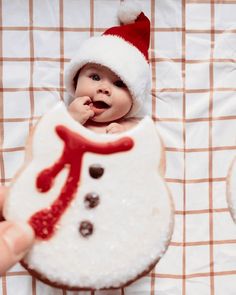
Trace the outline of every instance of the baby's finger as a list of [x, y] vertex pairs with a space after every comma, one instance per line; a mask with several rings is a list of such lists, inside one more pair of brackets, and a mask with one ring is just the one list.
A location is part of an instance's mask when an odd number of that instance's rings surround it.
[[114, 126], [108, 125], [106, 129], [106, 133], [112, 133], [112, 128], [114, 131]]
[[88, 96], [82, 96], [84, 97], [80, 97], [80, 102], [85, 105], [85, 104], [90, 105], [88, 104], [92, 102], [92, 101], [90, 97]]
[[91, 108], [88, 112], [89, 116], [89, 118], [90, 118], [94, 117], [95, 113]]
[[107, 130], [106, 129], [106, 133], [113, 134], [118, 132], [117, 128], [113, 127], [111, 128]]
[[106, 133], [110, 133], [112, 134], [116, 133], [119, 133], [125, 130], [124, 127], [123, 128], [120, 124], [114, 123], [112, 123], [108, 125], [106, 129]]

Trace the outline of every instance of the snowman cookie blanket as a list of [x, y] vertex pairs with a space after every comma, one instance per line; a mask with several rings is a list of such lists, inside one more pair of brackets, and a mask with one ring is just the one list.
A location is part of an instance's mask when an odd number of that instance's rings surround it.
[[113, 288], [118, 288], [126, 285], [150, 271], [165, 252], [171, 237], [173, 226], [173, 209], [170, 194], [162, 176], [160, 167], [163, 163], [163, 149], [154, 124], [150, 118], [146, 117], [140, 121], [138, 125], [126, 132], [118, 134], [97, 134], [87, 129], [72, 119], [68, 113], [64, 105], [60, 103], [43, 117], [36, 126], [27, 149], [25, 164], [12, 183], [4, 210], [5, 219], [27, 221], [33, 228], [36, 235], [36, 242], [24, 259], [22, 263], [34, 276], [51, 285], [74, 290], [85, 289], [91, 290]]

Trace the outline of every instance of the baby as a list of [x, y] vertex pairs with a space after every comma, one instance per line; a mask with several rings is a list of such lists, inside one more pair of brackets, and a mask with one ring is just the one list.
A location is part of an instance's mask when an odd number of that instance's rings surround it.
[[130, 111], [132, 107], [132, 97], [126, 85], [116, 74], [106, 67], [98, 64], [88, 63], [81, 70], [78, 76], [75, 93], [76, 97], [69, 106], [68, 109], [74, 119], [93, 131], [100, 133], [118, 133], [129, 129], [138, 122], [138, 118], [124, 118]]
[[127, 13], [122, 13], [122, 6], [119, 12], [119, 18], [123, 25], [110, 28], [104, 32], [102, 36], [91, 37], [83, 43], [78, 50], [76, 57], [72, 59], [67, 69], [65, 79], [66, 89], [73, 99], [68, 108], [69, 112], [74, 119], [88, 128], [99, 133], [119, 133], [127, 130], [133, 127], [139, 121], [138, 114], [151, 92], [151, 84], [150, 71], [148, 59], [148, 52], [150, 36], [150, 21], [139, 9], [131, 14]]

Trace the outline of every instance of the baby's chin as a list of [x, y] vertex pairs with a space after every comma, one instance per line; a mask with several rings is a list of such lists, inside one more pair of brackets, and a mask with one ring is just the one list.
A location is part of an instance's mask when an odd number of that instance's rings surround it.
[[111, 114], [107, 112], [109, 111], [105, 111], [100, 113], [95, 113], [95, 114], [90, 120], [97, 123], [111, 123], [116, 121], [120, 121], [124, 119], [124, 117], [125, 119], [127, 114]]
[[106, 125], [112, 122], [114, 122], [114, 120], [111, 120], [111, 121], [107, 119], [103, 118], [100, 118], [96, 116], [93, 116], [95, 117], [89, 119], [90, 122], [95, 124], [98, 125], [102, 125], [100, 126], [105, 125]]
[[104, 111], [102, 112], [95, 112], [95, 115], [91, 118], [90, 119], [91, 121], [99, 123], [105, 123], [112, 122], [120, 118], [118, 116], [114, 116], [106, 113], [108, 112]]

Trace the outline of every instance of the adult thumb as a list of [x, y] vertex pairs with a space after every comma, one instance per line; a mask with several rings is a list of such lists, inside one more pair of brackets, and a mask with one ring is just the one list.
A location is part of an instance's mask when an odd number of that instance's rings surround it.
[[28, 224], [24, 223], [20, 223], [5, 221], [0, 223], [0, 276], [20, 260], [21, 260], [33, 244], [34, 238], [34, 233], [32, 229]]

